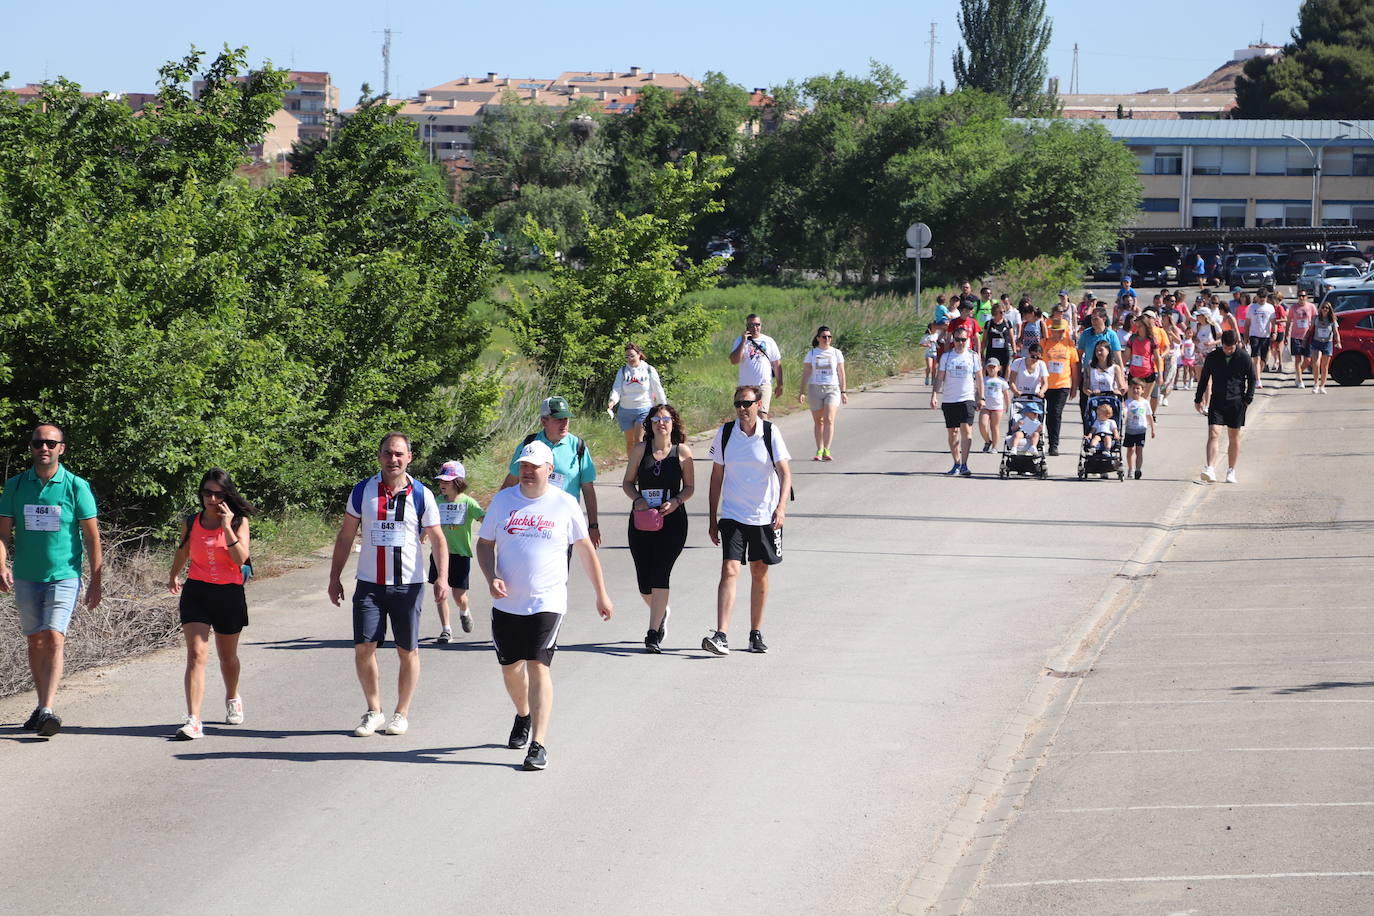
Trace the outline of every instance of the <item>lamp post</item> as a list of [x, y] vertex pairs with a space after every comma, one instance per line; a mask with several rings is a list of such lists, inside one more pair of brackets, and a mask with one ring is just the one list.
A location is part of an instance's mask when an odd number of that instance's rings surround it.
[[1321, 143], [1316, 150], [1302, 139], [1290, 134], [1281, 134], [1283, 138], [1292, 140], [1300, 144], [1308, 151], [1312, 158], [1312, 167], [1313, 185], [1311, 198], [1310, 225], [1315, 228], [1321, 224], [1318, 209], [1319, 181], [1321, 168], [1319, 162], [1319, 150], [1323, 150], [1329, 143], [1350, 137], [1348, 134], [1340, 134]]

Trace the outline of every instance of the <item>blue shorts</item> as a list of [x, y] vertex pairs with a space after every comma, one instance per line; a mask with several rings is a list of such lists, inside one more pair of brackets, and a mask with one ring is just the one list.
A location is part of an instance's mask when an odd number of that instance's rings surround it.
[[1319, 341], [1313, 338], [1309, 343], [1309, 349], [1310, 355], [1322, 354], [1328, 356], [1332, 355], [1333, 349], [1333, 343], [1331, 340]]
[[75, 609], [81, 586], [81, 578], [77, 577], [49, 582], [36, 582], [14, 579], [14, 592], [22, 629], [25, 635], [33, 635], [41, 631], [48, 630], [65, 634]]
[[1290, 352], [1292, 356], [1299, 357], [1306, 357], [1310, 355], [1309, 347], [1305, 339], [1294, 337], [1290, 339]]
[[371, 643], [382, 644], [386, 639], [388, 617], [390, 619], [394, 645], [399, 649], [417, 650], [419, 643], [419, 625], [422, 607], [423, 583], [400, 585], [387, 585], [358, 581], [353, 597], [354, 644]]
[[621, 431], [626, 432], [638, 425], [642, 426], [649, 413], [651, 408], [635, 408], [617, 407], [616, 418]]

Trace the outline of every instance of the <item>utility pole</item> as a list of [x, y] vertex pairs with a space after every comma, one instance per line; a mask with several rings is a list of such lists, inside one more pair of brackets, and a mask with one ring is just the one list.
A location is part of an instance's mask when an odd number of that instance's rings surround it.
[[1079, 94], [1079, 48], [1076, 42], [1073, 48], [1073, 56], [1069, 86], [1069, 94]]
[[391, 44], [393, 34], [401, 34], [388, 27], [381, 31], [384, 36], [384, 41], [382, 47], [383, 75], [383, 86], [382, 93], [383, 97], [390, 98], [391, 94]]
[[938, 42], [936, 36], [937, 22], [931, 22], [930, 29], [930, 36], [927, 42], [929, 49], [929, 58], [928, 79], [927, 88], [933, 89], [935, 85], [935, 49]]

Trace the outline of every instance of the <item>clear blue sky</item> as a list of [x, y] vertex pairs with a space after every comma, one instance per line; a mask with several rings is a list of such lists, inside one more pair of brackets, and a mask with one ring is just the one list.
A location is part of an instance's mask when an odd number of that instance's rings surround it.
[[[746, 87], [764, 87], [825, 72], [866, 73], [870, 57], [895, 67], [914, 90], [927, 82], [929, 24], [937, 22], [936, 77], [953, 88], [951, 56], [959, 41], [956, 0], [923, 4], [885, 0], [856, 3], [765, 0], [652, 4], [622, 0], [574, 3], [527, 0], [510, 4], [375, 2], [192, 4], [119, 3], [108, 0], [73, 0], [55, 7], [0, 0], [0, 72], [10, 71], [10, 87], [64, 75], [91, 89], [144, 92], [155, 88], [156, 70], [166, 60], [182, 56], [192, 43], [211, 52], [226, 44], [249, 47], [251, 62], [331, 72], [342, 89], [344, 108], [352, 105], [363, 81], [381, 89], [381, 28], [393, 28], [392, 93], [404, 96], [459, 76], [496, 71], [503, 75], [552, 77], [565, 70], [623, 70], [633, 66], [697, 76], [716, 69]], [[1160, 1], [1149, 4], [1104, 4], [1079, 0], [1048, 0], [1047, 11], [1054, 24], [1049, 70], [1068, 87], [1074, 42], [1080, 45], [1080, 91], [1117, 93], [1161, 87], [1176, 90], [1199, 79], [1258, 37], [1282, 45], [1295, 22], [1299, 0]]]

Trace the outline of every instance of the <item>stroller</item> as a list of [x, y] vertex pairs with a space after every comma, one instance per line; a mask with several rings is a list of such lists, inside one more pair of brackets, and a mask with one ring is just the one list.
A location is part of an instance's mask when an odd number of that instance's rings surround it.
[[1011, 401], [1010, 418], [1007, 435], [1004, 440], [998, 474], [1005, 479], [1014, 474], [1020, 476], [1033, 475], [1045, 480], [1048, 476], [1045, 446], [1046, 433], [1042, 426], [1035, 448], [1024, 451], [1013, 451], [1012, 446], [1013, 435], [1024, 414], [1030, 413], [1036, 415], [1042, 423], [1045, 415], [1045, 402], [1043, 398], [1028, 395], [1015, 398]]
[[[1080, 451], [1077, 472], [1079, 480], [1086, 479], [1094, 473], [1105, 479], [1115, 472], [1119, 481], [1124, 481], [1125, 475], [1122, 457], [1122, 398], [1112, 393], [1092, 395], [1086, 401], [1084, 411], [1084, 436]], [[1103, 405], [1111, 405], [1113, 417], [1117, 422], [1118, 430], [1110, 449], [1097, 449], [1090, 445], [1089, 438], [1098, 409]]]

